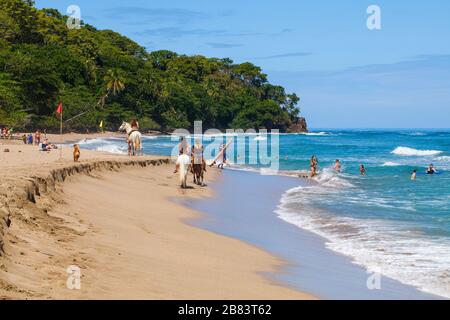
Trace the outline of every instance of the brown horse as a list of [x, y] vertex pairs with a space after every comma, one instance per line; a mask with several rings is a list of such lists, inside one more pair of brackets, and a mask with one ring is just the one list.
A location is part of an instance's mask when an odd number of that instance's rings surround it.
[[193, 179], [193, 183], [198, 184], [196, 185], [204, 186], [204, 172], [206, 172], [206, 164], [204, 160], [202, 160], [202, 164], [195, 164], [193, 158], [192, 158], [191, 162], [192, 164], [191, 169], [192, 167]]

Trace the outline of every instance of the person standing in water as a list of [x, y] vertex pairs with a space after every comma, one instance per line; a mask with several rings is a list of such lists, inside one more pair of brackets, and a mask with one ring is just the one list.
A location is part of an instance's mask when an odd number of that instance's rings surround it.
[[339, 159], [336, 159], [336, 161], [334, 165], [334, 170], [338, 172], [341, 172], [341, 167], [342, 167], [341, 163]]
[[361, 176], [365, 176], [366, 174], [366, 170], [364, 165], [362, 163], [360, 166], [360, 172]]
[[437, 172], [437, 171], [434, 166], [433, 164], [430, 164], [426, 172], [429, 175], [436, 174]]
[[412, 181], [416, 180], [417, 176], [417, 170], [413, 170], [413, 172], [411, 176], [411, 180], [414, 180]]
[[316, 176], [317, 174], [317, 169], [318, 161], [316, 156], [315, 155], [311, 157], [310, 164], [310, 178], [312, 178]]

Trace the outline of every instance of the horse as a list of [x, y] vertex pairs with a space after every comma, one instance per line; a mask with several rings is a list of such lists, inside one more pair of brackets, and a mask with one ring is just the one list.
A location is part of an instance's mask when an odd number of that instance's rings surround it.
[[127, 140], [128, 146], [128, 154], [133, 156], [138, 155], [143, 155], [141, 140], [142, 142], [142, 135], [139, 131], [135, 130], [133, 130], [130, 124], [124, 121], [121, 126], [120, 125], [119, 131], [126, 131], [126, 132], [128, 136]]
[[206, 172], [206, 162], [205, 164], [204, 160], [202, 164], [195, 164], [193, 160], [192, 162], [192, 166], [193, 180], [194, 184], [201, 185], [199, 186], [204, 186], [204, 172]]
[[183, 189], [187, 188], [187, 177], [190, 170], [190, 163], [189, 156], [185, 155], [180, 155], [178, 159], [177, 163], [179, 174], [179, 181], [180, 185]]

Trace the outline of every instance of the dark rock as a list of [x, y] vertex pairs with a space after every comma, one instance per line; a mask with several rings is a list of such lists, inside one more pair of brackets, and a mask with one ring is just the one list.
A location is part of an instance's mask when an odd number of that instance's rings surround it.
[[287, 130], [288, 133], [307, 133], [308, 131], [306, 119], [304, 117], [300, 117], [297, 121], [292, 124]]

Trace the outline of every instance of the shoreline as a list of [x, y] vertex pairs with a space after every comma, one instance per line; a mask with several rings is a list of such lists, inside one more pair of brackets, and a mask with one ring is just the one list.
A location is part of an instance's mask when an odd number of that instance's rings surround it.
[[[397, 280], [381, 275], [381, 288], [372, 290], [367, 287], [367, 280], [370, 275], [365, 268], [354, 263], [351, 257], [337, 253], [326, 246], [326, 239], [312, 232], [289, 223], [280, 218], [275, 212], [278, 206], [281, 195], [289, 189], [305, 183], [293, 178], [284, 176], [262, 176], [255, 172], [245, 171], [227, 170], [223, 175], [222, 182], [211, 185], [219, 196], [200, 201], [192, 200], [186, 201], [186, 205], [207, 215], [206, 219], [190, 222], [195, 226], [203, 228], [219, 234], [239, 239], [256, 246], [286, 261], [280, 272], [268, 274], [270, 278], [296, 289], [308, 292], [321, 299], [391, 299], [396, 300], [401, 299], [438, 300], [446, 298], [422, 291], [413, 286], [402, 283]], [[233, 204], [231, 199], [242, 193], [246, 195], [244, 199], [240, 199], [239, 204]], [[264, 186], [270, 185], [270, 190]]]
[[[190, 195], [178, 197], [172, 193], [177, 189], [176, 184], [171, 187], [172, 194], [167, 194], [163, 200], [187, 207], [194, 212], [192, 216], [180, 218], [181, 222], [217, 235], [238, 241], [270, 255], [277, 262], [269, 263], [271, 268], [257, 272], [264, 281], [273, 282], [283, 287], [300, 292], [308, 292], [307, 298], [319, 297], [326, 299], [443, 299], [442, 297], [426, 293], [388, 277], [382, 276], [383, 286], [382, 290], [368, 290], [366, 286], [368, 275], [365, 268], [354, 263], [352, 258], [332, 250], [326, 244], [327, 240], [317, 234], [284, 221], [274, 212], [279, 203], [282, 193], [307, 181], [288, 177], [272, 176], [256, 178], [259, 182], [247, 184], [241, 177], [250, 177], [248, 181], [256, 180], [250, 176], [260, 176], [256, 173], [238, 170], [225, 170], [218, 180], [208, 178], [211, 187], [195, 193], [199, 190], [189, 190]], [[233, 191], [242, 190], [237, 194], [239, 204], [246, 208], [245, 215], [238, 214], [242, 208], [231, 205], [235, 198], [225, 191], [225, 197], [229, 199], [223, 203], [223, 188], [230, 188], [230, 175], [234, 176]], [[93, 155], [130, 159], [126, 156], [82, 149], [88, 156]], [[253, 234], [241, 226], [243, 222], [252, 224], [250, 228], [266, 228], [262, 235]], [[274, 192], [268, 193], [261, 187], [268, 184], [277, 187]], [[255, 193], [253, 202], [249, 202], [245, 195]], [[300, 243], [303, 250], [299, 251], [292, 243]], [[259, 197], [263, 197], [267, 206], [261, 206]], [[95, 136], [88, 139], [109, 138], [109, 136]], [[259, 220], [256, 224], [252, 221], [246, 221], [245, 218]], [[222, 220], [226, 214], [232, 221]], [[220, 222], [217, 226], [212, 225], [215, 219]], [[289, 241], [279, 241], [284, 238], [289, 238]], [[218, 177], [220, 171], [213, 170]], [[266, 222], [258, 224], [261, 219]], [[341, 278], [335, 280], [337, 274]], [[275, 229], [275, 236], [271, 233]]]
[[[63, 161], [58, 160], [58, 150], [40, 154], [36, 146], [2, 143], [2, 149], [7, 146], [11, 152], [1, 154], [2, 184], [8, 191], [0, 199], [9, 218], [4, 220], [10, 227], [0, 233], [4, 238], [4, 252], [0, 258], [0, 297], [4, 299], [117, 299], [298, 299], [313, 299], [313, 296], [283, 286], [261, 274], [276, 272], [283, 262], [271, 255], [242, 241], [222, 236], [189, 225], [184, 221], [198, 217], [199, 213], [173, 202], [173, 195], [177, 194], [183, 198], [201, 198], [210, 196], [210, 189], [193, 188], [182, 194], [172, 173], [172, 165], [163, 164], [153, 156], [140, 157], [131, 165], [129, 157], [82, 150], [82, 162], [73, 165], [69, 148], [64, 148]], [[65, 287], [66, 269], [70, 264], [81, 265], [83, 290], [69, 290]], [[137, 166], [153, 165], [150, 169], [132, 167]], [[136, 187], [136, 192], [130, 193], [130, 186]], [[130, 212], [119, 211], [125, 205]], [[128, 163], [130, 167], [118, 169]]]

